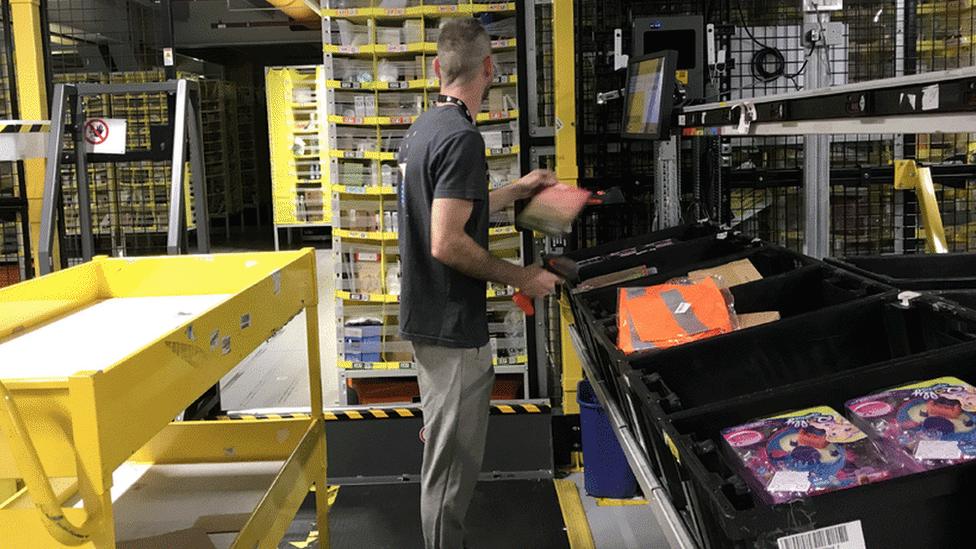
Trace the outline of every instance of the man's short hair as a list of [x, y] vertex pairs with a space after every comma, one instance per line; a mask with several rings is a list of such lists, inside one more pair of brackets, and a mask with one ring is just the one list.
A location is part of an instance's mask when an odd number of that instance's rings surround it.
[[437, 48], [441, 72], [441, 85], [464, 84], [475, 78], [480, 70], [484, 59], [491, 55], [491, 41], [484, 27], [475, 18], [453, 18], [447, 20], [441, 25]]

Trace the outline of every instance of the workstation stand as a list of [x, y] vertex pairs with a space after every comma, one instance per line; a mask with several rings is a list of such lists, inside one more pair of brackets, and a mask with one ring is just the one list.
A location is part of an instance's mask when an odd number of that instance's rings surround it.
[[[210, 236], [201, 124], [199, 84], [185, 79], [155, 83], [105, 84], [57, 84], [54, 89], [50, 135], [48, 143], [38, 256], [40, 274], [48, 274], [55, 268], [52, 262], [59, 206], [62, 202], [62, 164], [73, 160], [77, 181], [82, 261], [90, 261], [94, 255], [94, 242], [91, 206], [91, 190], [87, 168], [89, 162], [131, 162], [171, 159], [172, 163], [167, 220], [167, 252], [173, 256], [189, 249], [189, 229], [195, 228], [198, 253], [210, 253]], [[85, 97], [119, 94], [167, 93], [175, 99], [171, 138], [154, 144], [154, 150], [133, 152], [123, 155], [92, 155], [85, 152], [84, 128], [86, 123]], [[184, 166], [189, 155], [193, 197], [192, 205], [189, 201]], [[66, 153], [65, 146], [69, 138], [73, 144], [73, 151]]]

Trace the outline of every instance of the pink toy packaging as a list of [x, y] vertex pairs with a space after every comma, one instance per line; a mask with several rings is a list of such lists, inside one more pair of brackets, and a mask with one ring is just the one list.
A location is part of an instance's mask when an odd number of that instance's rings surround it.
[[960, 463], [976, 458], [976, 388], [955, 377], [943, 377], [927, 381], [899, 387], [849, 401], [846, 405], [853, 422], [881, 441], [890, 452], [914, 471], [923, 471]]
[[891, 478], [901, 469], [888, 462], [872, 441], [859, 429], [830, 407], [818, 407], [758, 420], [748, 424], [723, 430], [722, 435], [727, 449], [739, 462], [741, 475], [750, 485], [761, 501], [770, 504], [777, 504]]

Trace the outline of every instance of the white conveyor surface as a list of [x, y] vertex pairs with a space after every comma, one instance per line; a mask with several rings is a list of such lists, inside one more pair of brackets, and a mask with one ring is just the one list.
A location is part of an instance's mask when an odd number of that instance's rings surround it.
[[[99, 301], [25, 333], [0, 342], [0, 379], [65, 378], [78, 372], [103, 370], [173, 331], [183, 324], [229, 298], [231, 294], [210, 294], [208, 295], [115, 298]], [[196, 338], [207, 337], [206, 334], [196, 334]]]

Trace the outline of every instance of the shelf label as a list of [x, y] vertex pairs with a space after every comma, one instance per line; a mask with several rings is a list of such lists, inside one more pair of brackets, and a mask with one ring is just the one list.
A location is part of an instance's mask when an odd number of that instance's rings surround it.
[[504, 3], [495, 3], [486, 5], [486, 11], [505, 11], [508, 7], [508, 5]]
[[832, 526], [794, 535], [782, 537], [777, 540], [777, 549], [862, 549], [866, 548], [861, 522], [858, 520], [839, 525]]
[[504, 147], [502, 148], [492, 148], [488, 150], [491, 155], [501, 155], [510, 154], [512, 150], [511, 147]]
[[362, 118], [344, 116], [342, 120], [344, 124], [364, 124], [366, 119]]
[[507, 113], [508, 112], [500, 111], [495, 111], [497, 112], [493, 112], [489, 113], [489, 119], [496, 120], [502, 119], [506, 117]]
[[349, 194], [367, 194], [367, 188], [360, 186], [345, 186], [345, 192]]
[[360, 52], [360, 48], [355, 46], [339, 46], [338, 49], [339, 53], [348, 54], [355, 54]]
[[369, 295], [367, 294], [351, 293], [349, 299], [352, 301], [369, 301]]
[[357, 261], [368, 262], [377, 262], [381, 259], [378, 253], [370, 252], [357, 252], [354, 256]]
[[387, 85], [389, 89], [404, 89], [408, 87], [409, 86], [408, 82], [399, 81], [397, 82], [391, 82]]
[[405, 8], [388, 8], [383, 10], [383, 14], [387, 16], [403, 16], [406, 12]]
[[357, 151], [348, 151], [344, 153], [344, 157], [346, 158], [357, 159], [362, 159], [366, 156], [363, 152]]
[[443, 5], [438, 7], [437, 11], [440, 13], [456, 13], [458, 10], [458, 6], [454, 5]]
[[491, 46], [494, 48], [503, 48], [512, 45], [513, 40], [507, 39], [503, 39], [501, 40], [496, 40], [492, 41]]
[[390, 117], [390, 124], [408, 124], [412, 122], [412, 117], [398, 116], [400, 117]]
[[352, 362], [351, 365], [351, 369], [363, 370], [367, 369], [371, 369], [371, 364], [363, 362]]
[[402, 369], [414, 369], [415, 366], [413, 362], [400, 362], [399, 364], [399, 368]]
[[393, 53], [402, 52], [406, 52], [409, 47], [405, 44], [392, 44], [387, 46], [387, 51]]
[[340, 83], [340, 87], [344, 89], [359, 89], [361, 88], [361, 84], [357, 82], [353, 82], [343, 81]]
[[357, 16], [360, 10], [357, 9], [336, 9], [336, 13], [338, 17], [348, 17]]

